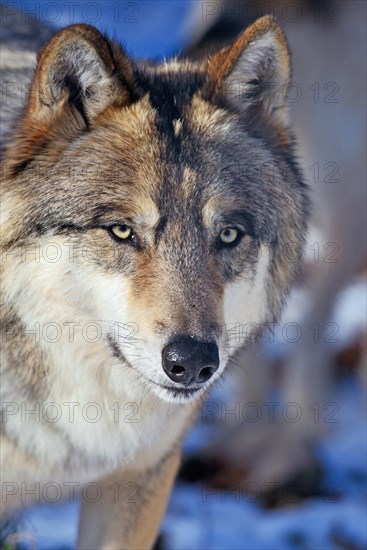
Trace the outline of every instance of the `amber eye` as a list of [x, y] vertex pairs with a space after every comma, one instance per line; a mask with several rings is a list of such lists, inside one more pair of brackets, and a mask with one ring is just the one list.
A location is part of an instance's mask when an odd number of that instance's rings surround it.
[[134, 234], [133, 230], [130, 226], [124, 225], [117, 225], [111, 227], [110, 230], [114, 237], [122, 241], [128, 241], [133, 239], [134, 238]]
[[220, 239], [223, 244], [226, 245], [234, 244], [238, 239], [240, 235], [240, 231], [239, 230], [235, 228], [228, 227], [224, 229], [223, 229], [220, 234]]

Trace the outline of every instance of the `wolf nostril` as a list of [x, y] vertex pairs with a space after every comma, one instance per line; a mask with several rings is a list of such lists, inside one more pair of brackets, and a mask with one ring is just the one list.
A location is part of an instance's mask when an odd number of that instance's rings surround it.
[[202, 383], [205, 382], [211, 378], [211, 377], [214, 373], [216, 369], [217, 368], [209, 367], [204, 367], [199, 372], [197, 380]]
[[203, 342], [186, 335], [181, 335], [166, 345], [162, 352], [162, 363], [163, 369], [169, 378], [173, 381], [187, 386], [207, 382], [219, 367], [219, 354], [216, 342]]
[[178, 376], [182, 376], [184, 374], [185, 370], [185, 368], [179, 365], [175, 366], [173, 366], [171, 370], [172, 373]]

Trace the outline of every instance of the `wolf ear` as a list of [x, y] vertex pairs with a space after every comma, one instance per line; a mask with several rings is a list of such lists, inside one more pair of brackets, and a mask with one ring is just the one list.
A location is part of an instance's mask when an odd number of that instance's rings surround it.
[[71, 110], [78, 116], [79, 122], [87, 125], [101, 112], [108, 106], [113, 103], [125, 104], [129, 101], [133, 83], [132, 70], [128, 58], [116, 45], [112, 44], [95, 28], [88, 25], [79, 24], [67, 27], [57, 33], [42, 51], [39, 57], [36, 72], [32, 84], [27, 114], [37, 120], [44, 120], [51, 117], [62, 109]]
[[290, 80], [291, 69], [290, 64], [290, 56], [286, 38], [276, 20], [270, 16], [266, 16], [259, 19], [242, 33], [230, 47], [221, 50], [210, 57], [207, 66], [209, 96], [211, 100], [218, 100], [228, 105], [241, 114], [252, 128], [260, 132], [272, 128], [277, 131], [279, 137], [285, 139], [286, 129], [288, 125], [287, 90]]
[[20, 119], [13, 135], [5, 150], [5, 160], [11, 174], [15, 175], [23, 171], [42, 149], [51, 138], [71, 140], [92, 125], [95, 118], [110, 105], [123, 106], [134, 100], [136, 95], [133, 79], [133, 70], [130, 60], [118, 45], [109, 41], [95, 28], [88, 25], [80, 24], [67, 27], [58, 32], [41, 52], [29, 93], [29, 98], [24, 114]]

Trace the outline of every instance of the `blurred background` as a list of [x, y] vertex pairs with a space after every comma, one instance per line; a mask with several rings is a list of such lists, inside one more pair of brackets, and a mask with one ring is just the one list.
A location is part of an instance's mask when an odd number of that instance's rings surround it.
[[[162, 550], [216, 549], [267, 550], [362, 550], [367, 547], [366, 522], [366, 324], [366, 6], [365, 0], [240, 0], [54, 1], [8, 1], [2, 7], [2, 41], [11, 41], [15, 27], [8, 22], [17, 17], [16, 33], [29, 48], [37, 48], [53, 29], [77, 22], [91, 23], [121, 41], [132, 56], [159, 60], [174, 55], [202, 55], [205, 50], [221, 48], [257, 18], [268, 13], [275, 15], [286, 32], [293, 58], [293, 80], [287, 94], [298, 142], [298, 154], [313, 195], [314, 212], [305, 253], [305, 266], [278, 326], [268, 327], [229, 368], [224, 380], [209, 396], [184, 444], [184, 460], [156, 546]], [[77, 526], [78, 502], [36, 506], [18, 519], [17, 530], [0, 548], [74, 549]]]

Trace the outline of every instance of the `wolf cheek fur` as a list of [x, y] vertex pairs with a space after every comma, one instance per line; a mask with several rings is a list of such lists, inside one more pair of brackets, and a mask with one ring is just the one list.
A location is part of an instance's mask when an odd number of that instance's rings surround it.
[[[6, 479], [42, 483], [52, 480], [101, 480], [101, 487], [126, 479], [139, 483], [139, 500], [133, 507], [111, 502], [106, 493], [95, 506], [83, 506], [79, 543], [80, 548], [146, 548], [152, 545], [177, 466], [177, 447], [192, 416], [192, 405], [220, 375], [239, 344], [223, 334], [221, 327], [235, 323], [259, 325], [276, 317], [298, 270], [308, 217], [309, 199], [294, 157], [285, 93], [290, 77], [289, 51], [282, 31], [273, 19], [265, 16], [240, 35], [233, 45], [202, 61], [172, 60], [159, 65], [135, 63], [113, 42], [88, 25], [74, 25], [57, 33], [40, 54], [26, 107], [5, 150], [3, 165], [2, 267], [3, 339], [3, 401], [28, 405], [78, 403], [73, 422], [64, 414], [56, 425], [41, 416], [37, 422], [30, 416], [25, 426], [18, 414], [7, 414], [2, 436]], [[162, 349], [180, 338], [187, 343], [191, 338], [204, 361], [201, 343], [210, 343], [218, 348], [219, 367], [205, 383], [187, 385], [173, 382], [162, 367]], [[114, 422], [111, 406], [115, 403], [138, 403], [138, 423]], [[28, 331], [55, 323], [61, 328], [60, 339], [36, 338]], [[88, 424], [82, 416], [83, 404], [96, 402], [103, 412], [98, 423]], [[111, 324], [138, 327], [134, 338], [113, 339]], [[85, 325], [98, 322], [102, 337], [93, 339], [85, 337]], [[45, 252], [52, 245], [59, 253], [55, 262]], [[234, 232], [234, 242], [224, 242], [220, 235]], [[18, 506], [16, 494], [10, 507]]]

